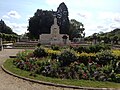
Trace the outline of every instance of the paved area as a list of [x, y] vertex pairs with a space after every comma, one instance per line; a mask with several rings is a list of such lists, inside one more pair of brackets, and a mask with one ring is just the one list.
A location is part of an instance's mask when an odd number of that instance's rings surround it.
[[[22, 79], [20, 79], [16, 77], [14, 77], [4, 72], [1, 68], [1, 66], [0, 68], [0, 90], [74, 90], [76, 89], [63, 88], [51, 86], [44, 85], [36, 83], [31, 83], [33, 82], [26, 81]], [[18, 52], [23, 50], [19, 49], [5, 49], [2, 51], [0, 51], [0, 66], [2, 65], [7, 58], [9, 58], [10, 55], [14, 55]]]

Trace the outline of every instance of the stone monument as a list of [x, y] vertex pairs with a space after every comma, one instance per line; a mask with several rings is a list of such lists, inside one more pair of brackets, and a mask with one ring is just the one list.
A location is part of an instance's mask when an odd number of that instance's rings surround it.
[[[70, 37], [66, 34], [61, 34], [59, 33], [60, 31], [59, 27], [57, 23], [57, 19], [55, 16], [54, 20], [54, 24], [52, 25], [50, 31], [51, 29], [50, 34], [41, 34], [40, 37], [40, 43], [43, 44], [47, 44], [56, 45], [60, 45], [69, 44], [70, 43], [69, 38]], [[65, 35], [67, 37], [68, 38], [64, 39]]]

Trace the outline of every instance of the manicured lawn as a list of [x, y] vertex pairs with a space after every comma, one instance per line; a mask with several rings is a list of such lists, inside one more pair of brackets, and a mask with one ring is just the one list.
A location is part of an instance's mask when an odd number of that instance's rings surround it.
[[16, 68], [13, 64], [13, 59], [9, 59], [4, 63], [4, 67], [8, 70], [11, 71], [11, 72], [16, 74], [22, 76], [33, 79], [43, 81], [55, 83], [61, 84], [72, 85], [84, 87], [89, 87], [104, 88], [120, 88], [120, 83], [108, 82], [101, 82], [97, 81], [83, 80], [76, 80], [64, 79], [60, 79], [47, 77], [40, 75], [36, 75], [36, 77], [30, 76], [30, 72], [21, 70], [22, 69]]

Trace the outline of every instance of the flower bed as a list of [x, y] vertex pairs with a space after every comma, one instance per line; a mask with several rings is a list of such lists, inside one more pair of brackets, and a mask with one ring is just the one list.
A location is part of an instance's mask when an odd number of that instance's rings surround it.
[[71, 48], [63, 49], [56, 49], [58, 50], [51, 48], [38, 47], [32, 52], [25, 51], [18, 54], [16, 59], [13, 62], [14, 65], [20, 69], [30, 71], [33, 75], [38, 74], [45, 76], [51, 77], [55, 78], [53, 77], [64, 79], [74, 79], [81, 80], [79, 79], [92, 80], [105, 81], [120, 82], [120, 63], [119, 54], [116, 54], [116, 52], [120, 52], [120, 51], [108, 50], [100, 51], [96, 53], [94, 53], [88, 52], [90, 53], [82, 52], [78, 52]]

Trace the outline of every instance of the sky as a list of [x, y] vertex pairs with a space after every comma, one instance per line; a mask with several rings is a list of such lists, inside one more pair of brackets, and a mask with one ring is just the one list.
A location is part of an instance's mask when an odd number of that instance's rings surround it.
[[37, 9], [49, 10], [53, 10], [56, 11], [60, 3], [64, 2], [68, 8], [69, 14], [69, 19], [74, 19], [84, 24], [86, 36], [92, 35], [94, 33], [104, 32], [108, 32], [113, 30], [116, 28], [120, 28], [120, 5], [119, 7], [120, 0], [0, 0], [0, 19], [4, 20], [4, 21], [8, 27], [9, 26], [15, 32], [20, 35], [21, 34], [23, 34], [28, 31], [27, 30], [29, 19], [29, 18], [33, 16]]

